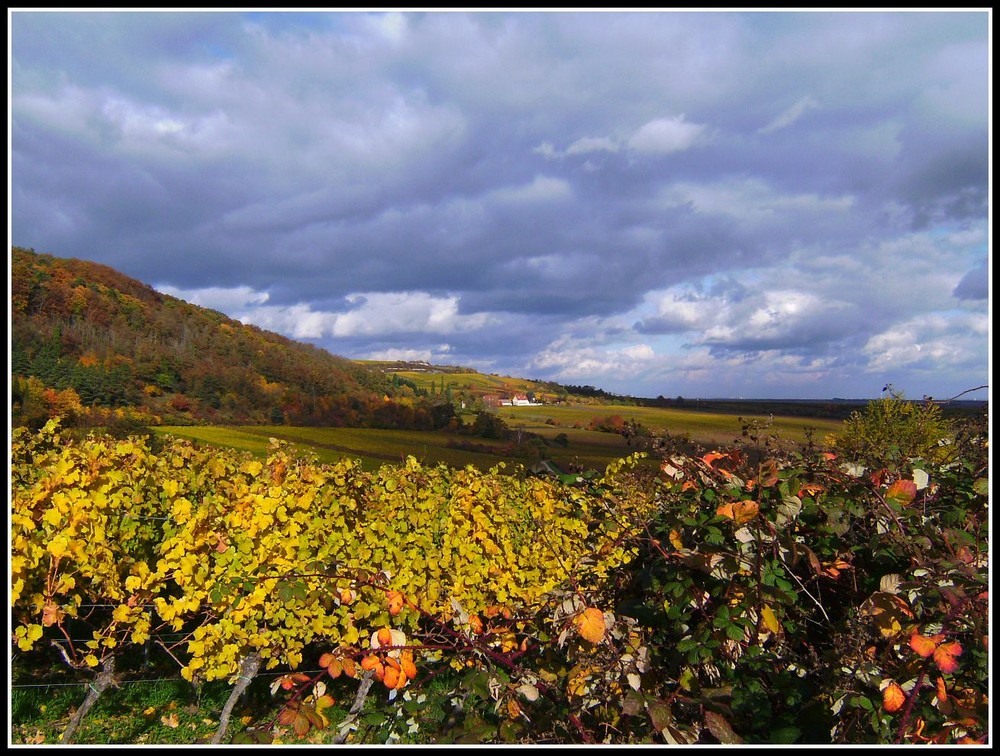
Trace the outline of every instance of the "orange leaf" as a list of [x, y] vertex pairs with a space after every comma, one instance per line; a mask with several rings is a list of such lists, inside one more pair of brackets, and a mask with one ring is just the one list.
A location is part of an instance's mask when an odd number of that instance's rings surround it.
[[392, 689], [396, 687], [399, 680], [400, 671], [397, 669], [389, 666], [384, 669], [382, 681], [388, 689]]
[[403, 607], [404, 603], [404, 598], [401, 592], [391, 591], [387, 595], [390, 615], [395, 616], [399, 614]]
[[943, 703], [947, 700], [947, 690], [944, 679], [942, 677], [938, 676], [936, 680], [936, 696], [939, 701]]
[[930, 656], [934, 653], [937, 643], [933, 638], [928, 638], [913, 632], [910, 638], [909, 645], [918, 655], [925, 658]]
[[717, 508], [717, 515], [729, 519], [733, 520], [736, 525], [742, 525], [752, 520], [759, 513], [759, 507], [757, 503], [753, 501], [745, 500], [725, 504]]
[[344, 670], [344, 666], [339, 659], [334, 658], [328, 665], [326, 665], [327, 672], [331, 678], [336, 679]]
[[389, 628], [383, 627], [378, 630], [377, 635], [377, 639], [380, 646], [390, 646], [393, 642], [391, 630]]
[[413, 661], [411, 652], [404, 652], [401, 659], [401, 669], [409, 679], [415, 679], [417, 675], [417, 670]]
[[605, 634], [606, 628], [603, 612], [597, 608], [592, 607], [586, 609], [582, 614], [577, 617], [576, 624], [579, 632], [582, 637], [592, 643], [599, 643], [603, 638]]
[[303, 673], [292, 673], [283, 676], [281, 679], [281, 687], [285, 690], [290, 690], [300, 684], [309, 680], [309, 676]]
[[712, 467], [713, 463], [717, 460], [727, 456], [718, 452], [712, 452], [703, 456], [701, 459], [707, 466]]
[[818, 493], [825, 491], [825, 487], [816, 483], [807, 483], [801, 487], [798, 493], [800, 497], [804, 495], [809, 496], [813, 496]]
[[958, 667], [956, 658], [962, 654], [963, 650], [959, 643], [955, 641], [939, 645], [934, 652], [934, 661], [943, 673], [952, 673], [956, 671]]
[[852, 569], [852, 564], [841, 559], [838, 559], [829, 563], [824, 563], [825, 567], [822, 573], [836, 580], [842, 570]]
[[43, 626], [48, 627], [61, 623], [65, 613], [53, 602], [50, 600], [43, 606], [42, 621]]
[[319, 660], [319, 666], [325, 668], [329, 666], [332, 661], [336, 658], [332, 653], [327, 652], [322, 654]]
[[351, 678], [356, 677], [356, 666], [354, 660], [350, 658], [344, 658], [342, 663], [343, 667], [344, 674]]
[[917, 492], [916, 485], [913, 481], [900, 479], [894, 482], [889, 488], [886, 494], [886, 498], [895, 502], [901, 506], [906, 506], [912, 502], [916, 497]]
[[896, 712], [902, 707], [906, 700], [906, 694], [897, 683], [892, 682], [883, 690], [883, 708], [890, 713]]

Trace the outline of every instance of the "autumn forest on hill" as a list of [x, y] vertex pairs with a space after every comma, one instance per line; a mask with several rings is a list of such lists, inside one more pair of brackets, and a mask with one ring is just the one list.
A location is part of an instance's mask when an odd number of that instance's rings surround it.
[[[100, 425], [124, 422], [175, 425], [200, 424], [273, 424], [430, 430], [445, 427], [454, 417], [449, 389], [417, 385], [414, 381], [239, 322], [217, 312], [183, 302], [97, 263], [55, 257], [16, 247], [11, 252], [11, 350], [15, 419], [37, 427], [49, 416], [45, 401], [73, 408], [81, 425]], [[553, 398], [569, 396], [565, 387], [534, 382], [529, 388]], [[580, 401], [593, 399], [593, 387], [581, 387]]]

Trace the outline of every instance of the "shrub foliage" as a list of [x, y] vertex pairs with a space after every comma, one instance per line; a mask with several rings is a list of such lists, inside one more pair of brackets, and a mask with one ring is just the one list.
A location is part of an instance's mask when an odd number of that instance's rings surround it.
[[[72, 673], [107, 685], [121, 661], [154, 643], [166, 651], [191, 683], [228, 679], [238, 694], [260, 669], [277, 672], [273, 701], [239, 737], [254, 742], [303, 742], [325, 736], [337, 742], [677, 743], [985, 743], [988, 721], [988, 443], [984, 417], [981, 423], [950, 431], [947, 456], [922, 441], [869, 448], [855, 457], [816, 448], [784, 451], [758, 427], [732, 448], [689, 455], [665, 449], [658, 475], [627, 457], [600, 474], [542, 478], [499, 467], [489, 472], [407, 463], [367, 473], [350, 460], [326, 466], [294, 455], [276, 441], [265, 461], [176, 440], [153, 452], [142, 437], [63, 438], [55, 421], [36, 432], [16, 430], [12, 450], [12, 656], [15, 667], [28, 668], [53, 646]], [[219, 715], [216, 743], [226, 738], [233, 697]], [[847, 430], [866, 439], [869, 417]]]

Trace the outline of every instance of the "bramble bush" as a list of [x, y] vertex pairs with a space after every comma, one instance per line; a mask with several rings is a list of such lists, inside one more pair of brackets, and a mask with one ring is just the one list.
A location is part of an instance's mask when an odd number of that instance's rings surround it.
[[[276, 671], [272, 704], [238, 737], [246, 742], [381, 742], [885, 744], [985, 742], [988, 731], [988, 438], [985, 416], [942, 433], [948, 444], [895, 444], [844, 456], [849, 447], [785, 449], [761, 427], [749, 427], [731, 449], [692, 452], [666, 447], [659, 472], [626, 458], [601, 474], [538, 478], [519, 470], [425, 467], [414, 461], [368, 473], [349, 460], [326, 466], [292, 456], [277, 442], [264, 460], [175, 441], [152, 453], [140, 439], [60, 439], [56, 425], [14, 434], [12, 523], [14, 664], [28, 666], [44, 644], [59, 643], [66, 661], [85, 672], [158, 639], [189, 681], [228, 680], [235, 688], [220, 716], [215, 742], [224, 739], [233, 702], [261, 667]], [[845, 432], [863, 439], [887, 410], [875, 403]], [[92, 637], [80, 651], [66, 646], [85, 627]]]

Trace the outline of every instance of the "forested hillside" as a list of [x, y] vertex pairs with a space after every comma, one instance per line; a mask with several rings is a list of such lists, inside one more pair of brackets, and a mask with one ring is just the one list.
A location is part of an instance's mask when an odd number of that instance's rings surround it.
[[191, 422], [279, 422], [337, 425], [370, 423], [377, 407], [385, 415], [385, 396], [395, 391], [384, 373], [232, 319], [216, 311], [198, 307], [159, 292], [104, 265], [73, 259], [62, 259], [17, 247], [11, 250], [11, 336], [14, 418], [37, 426], [53, 402], [80, 414], [98, 416], [116, 408], [152, 421]]

